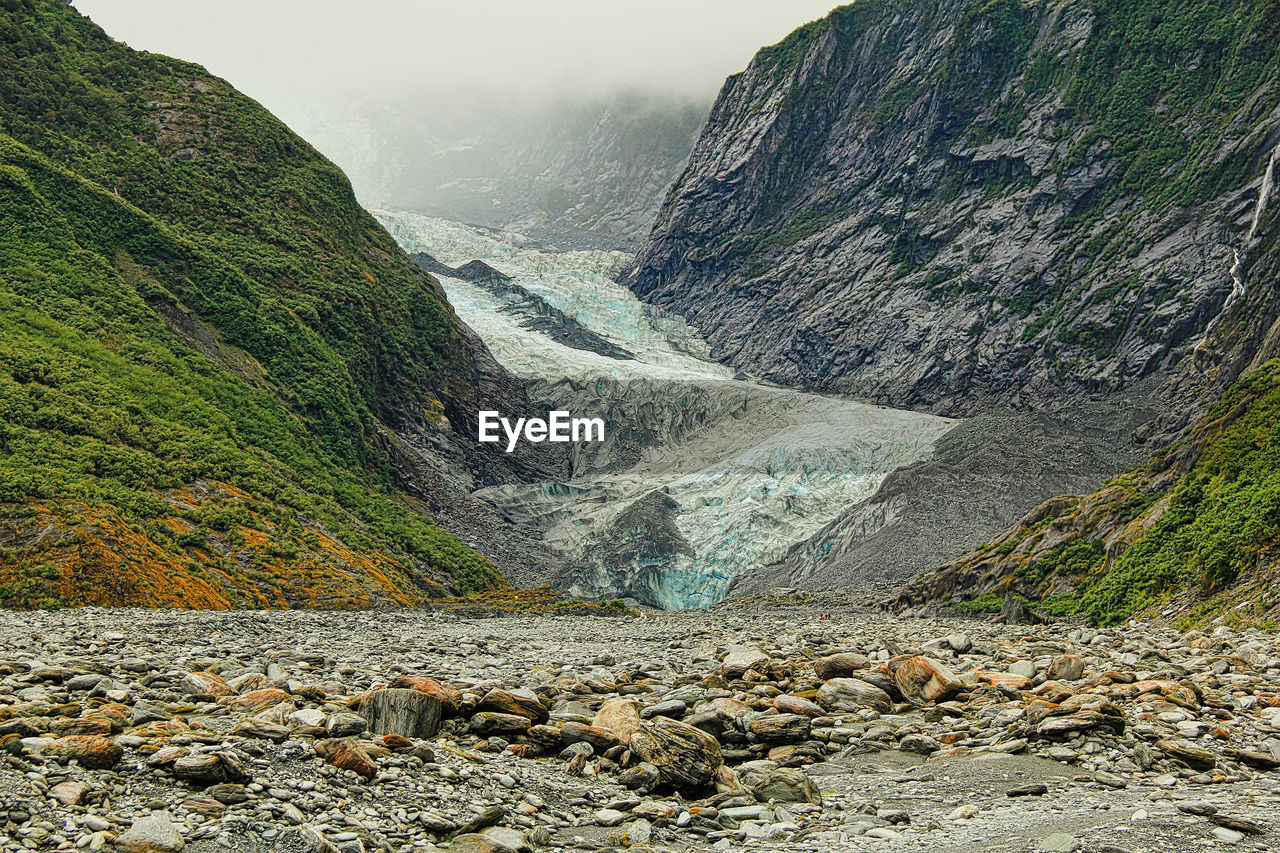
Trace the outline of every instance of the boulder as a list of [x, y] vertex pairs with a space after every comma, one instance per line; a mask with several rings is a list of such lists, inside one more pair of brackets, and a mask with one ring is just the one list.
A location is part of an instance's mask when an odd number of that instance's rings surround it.
[[352, 771], [370, 780], [377, 772], [377, 765], [365, 750], [351, 739], [328, 739], [317, 742], [314, 751], [329, 764], [340, 769]]
[[965, 685], [952, 671], [940, 662], [924, 656], [913, 656], [901, 662], [894, 674], [894, 682], [905, 699], [915, 705], [922, 705], [945, 701], [963, 690]]
[[869, 665], [869, 659], [864, 655], [852, 652], [842, 652], [819, 658], [813, 662], [815, 672], [819, 678], [825, 681], [834, 678], [849, 677], [858, 671], [867, 669]]
[[458, 716], [462, 702], [462, 694], [457, 688], [434, 679], [422, 677], [402, 677], [394, 680], [389, 686], [393, 688], [405, 688], [417, 690], [426, 693], [439, 699], [442, 705], [442, 714], [446, 717]]
[[244, 767], [243, 762], [235, 752], [225, 751], [183, 755], [173, 761], [170, 768], [176, 778], [198, 787], [204, 787], [215, 784], [231, 782], [236, 783], [248, 782], [250, 778]]
[[827, 712], [820, 706], [804, 698], [788, 694], [784, 694], [774, 699], [774, 706], [780, 713], [789, 714], [797, 714], [812, 718], [822, 716]]
[[704, 786], [711, 782], [723, 762], [718, 741], [705, 732], [681, 721], [660, 717], [642, 724], [631, 738], [631, 750], [643, 760], [657, 768], [662, 782], [677, 788], [692, 788]]
[[522, 734], [528, 731], [532, 725], [532, 721], [527, 716], [486, 711], [473, 714], [470, 719], [470, 730], [479, 735], [502, 734]]
[[154, 812], [146, 816], [136, 819], [130, 827], [116, 842], [118, 849], [132, 853], [173, 853], [184, 849], [185, 842], [182, 836], [173, 825], [170, 816], [167, 812]]
[[199, 699], [217, 699], [233, 695], [235, 691], [221, 677], [214, 673], [202, 671], [189, 673], [183, 677], [179, 685], [180, 689], [187, 695]]
[[612, 699], [604, 702], [594, 717], [592, 725], [610, 731], [622, 745], [629, 745], [633, 735], [642, 726], [639, 703], [630, 699]]
[[375, 734], [397, 734], [411, 738], [430, 738], [438, 732], [442, 713], [442, 703], [440, 699], [423, 691], [407, 688], [386, 688], [373, 691], [366, 695], [360, 705], [360, 713], [368, 723], [369, 731]]
[[742, 645], [730, 645], [722, 664], [724, 674], [728, 677], [735, 677], [740, 676], [748, 670], [757, 670], [767, 666], [770, 660], [769, 656], [759, 649], [754, 647]]
[[619, 744], [618, 737], [611, 730], [601, 727], [588, 725], [577, 722], [568, 722], [563, 725], [559, 731], [562, 741], [566, 744], [571, 744], [583, 742], [590, 744], [596, 751], [602, 752]]
[[516, 691], [498, 688], [488, 692], [476, 707], [476, 711], [523, 716], [535, 724], [542, 724], [549, 720], [549, 711], [533, 693], [524, 691]]
[[829, 680], [820, 687], [817, 694], [817, 703], [830, 711], [843, 712], [855, 712], [864, 708], [870, 708], [881, 713], [889, 713], [892, 709], [892, 702], [888, 693], [878, 687], [856, 678], [835, 678]]
[[56, 739], [43, 746], [41, 751], [43, 755], [52, 757], [64, 762], [74, 760], [87, 769], [110, 769], [119, 762], [123, 754], [123, 749], [109, 738], [97, 735], [73, 735]]
[[768, 772], [763, 779], [750, 785], [750, 789], [758, 801], [762, 802], [822, 804], [822, 797], [818, 788], [804, 772], [798, 769], [779, 767]]
[[795, 714], [777, 714], [758, 717], [749, 724], [748, 729], [761, 743], [798, 743], [809, 738], [811, 723], [808, 717]]
[[332, 715], [325, 721], [325, 733], [331, 738], [355, 737], [364, 734], [368, 729], [368, 723], [365, 718], [357, 714], [346, 712], [340, 712]]
[[1083, 677], [1085, 666], [1083, 659], [1079, 656], [1074, 654], [1064, 654], [1054, 657], [1047, 671], [1047, 678], [1051, 680], [1068, 681], [1077, 681]]
[[1213, 769], [1216, 765], [1216, 756], [1212, 752], [1185, 739], [1177, 738], [1159, 740], [1156, 745], [1163, 753], [1169, 757], [1183, 762], [1193, 769], [1205, 771]]

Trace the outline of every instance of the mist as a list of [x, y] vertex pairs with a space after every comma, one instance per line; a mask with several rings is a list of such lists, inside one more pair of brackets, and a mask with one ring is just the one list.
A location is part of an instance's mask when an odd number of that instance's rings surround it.
[[321, 103], [334, 96], [383, 100], [421, 93], [498, 92], [524, 98], [570, 93], [599, 94], [619, 89], [637, 89], [702, 99], [712, 96], [726, 76], [742, 69], [759, 47], [777, 42], [798, 26], [828, 12], [834, 0], [508, 0], [370, 0], [356, 5], [342, 0], [224, 0], [214, 5], [176, 0], [74, 0], [75, 7], [129, 46], [199, 62], [276, 111], [298, 101]]
[[358, 7], [336, 0], [225, 0], [213, 6], [170, 0], [73, 0], [76, 8], [129, 46], [199, 63], [259, 101], [345, 170], [364, 206], [417, 212], [474, 224], [520, 231], [558, 245], [634, 249], [644, 237], [669, 186], [681, 169], [724, 78], [743, 69], [761, 47], [778, 42], [797, 27], [827, 13], [832, 0], [532, 0], [369, 0]]

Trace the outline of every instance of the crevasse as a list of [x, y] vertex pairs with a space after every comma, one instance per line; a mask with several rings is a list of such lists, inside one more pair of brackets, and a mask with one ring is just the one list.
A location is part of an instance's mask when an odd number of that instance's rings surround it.
[[[511, 518], [542, 527], [546, 541], [569, 556], [570, 573], [561, 581], [580, 597], [633, 597], [648, 605], [672, 609], [709, 606], [725, 597], [735, 576], [780, 559], [791, 545], [808, 537], [854, 503], [871, 496], [889, 472], [930, 455], [937, 439], [956, 424], [954, 420], [759, 384], [714, 361], [693, 328], [642, 303], [611, 277], [632, 260], [623, 253], [596, 251], [555, 252], [536, 248], [518, 235], [490, 232], [415, 214], [375, 211], [377, 217], [409, 252], [426, 252], [450, 267], [479, 259], [515, 279], [503, 294], [453, 277], [441, 279], [454, 308], [511, 372], [530, 381], [530, 394], [548, 406], [606, 418], [608, 439], [602, 447], [581, 447], [574, 480], [564, 484], [518, 484], [483, 489], [476, 493]], [[613, 358], [563, 344], [522, 324], [522, 294], [535, 294], [591, 331], [635, 355], [632, 359]]]

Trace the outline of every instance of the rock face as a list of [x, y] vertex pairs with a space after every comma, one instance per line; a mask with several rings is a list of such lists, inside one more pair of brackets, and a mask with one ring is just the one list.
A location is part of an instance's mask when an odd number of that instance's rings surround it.
[[[627, 282], [645, 300], [678, 312], [704, 333], [717, 357], [770, 379], [946, 413], [967, 413], [994, 403], [1042, 402], [1045, 396], [1115, 390], [1143, 377], [1175, 374], [1193, 366], [1192, 352], [1221, 316], [1255, 296], [1273, 302], [1260, 261], [1274, 246], [1274, 226], [1255, 214], [1267, 204], [1280, 118], [1276, 55], [1248, 61], [1274, 11], [1264, 0], [1221, 8], [1170, 6], [1160, 32], [1140, 46], [1115, 47], [1143, 25], [1141, 4], [988, 2], [929, 3], [885, 0], [846, 5], [762, 52], [724, 86], [679, 182], [673, 188]], [[1221, 36], [1210, 46], [1177, 34], [1211, 27]]]

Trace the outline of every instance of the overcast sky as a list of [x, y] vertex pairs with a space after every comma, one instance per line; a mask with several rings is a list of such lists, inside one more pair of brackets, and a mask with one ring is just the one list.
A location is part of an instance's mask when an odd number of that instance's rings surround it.
[[777, 42], [797, 26], [826, 14], [834, 0], [410, 0], [137, 0], [74, 0], [74, 5], [114, 37], [134, 47], [196, 61], [274, 109], [292, 113], [300, 101], [315, 107], [332, 97], [356, 95], [376, 101], [419, 92], [455, 91], [461, 88], [497, 89], [524, 96], [533, 93], [567, 94], [579, 89], [600, 91], [623, 87], [692, 95], [708, 101], [727, 76], [742, 69], [759, 47]]

